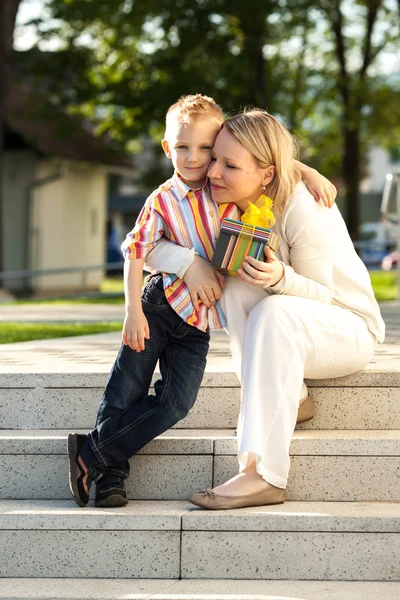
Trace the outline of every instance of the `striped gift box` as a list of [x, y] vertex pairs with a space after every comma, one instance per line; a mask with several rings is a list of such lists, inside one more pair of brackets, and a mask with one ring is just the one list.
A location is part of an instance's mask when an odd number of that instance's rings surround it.
[[212, 259], [211, 264], [223, 272], [235, 276], [237, 272], [242, 266], [245, 257], [249, 255], [259, 260], [264, 260], [264, 251], [266, 244], [275, 252], [279, 243], [279, 239], [277, 235], [269, 229], [245, 224], [239, 221], [228, 219], [224, 219], [221, 224], [221, 230]]

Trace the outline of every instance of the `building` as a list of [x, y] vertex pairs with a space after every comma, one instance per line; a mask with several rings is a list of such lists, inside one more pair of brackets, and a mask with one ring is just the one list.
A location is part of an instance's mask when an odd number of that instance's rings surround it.
[[382, 147], [378, 146], [371, 146], [368, 151], [366, 156], [367, 162], [367, 175], [360, 184], [361, 200], [361, 219], [362, 223], [375, 223], [379, 221], [381, 217], [380, 211], [383, 191], [387, 173], [400, 173], [400, 147], [397, 151], [392, 151], [391, 153]]
[[[101, 140], [97, 138], [76, 119], [52, 105], [49, 100], [29, 87], [14, 84], [9, 97], [5, 121], [5, 150], [2, 179], [3, 217], [3, 230], [1, 235], [4, 251], [4, 271], [55, 269], [103, 264], [106, 256], [108, 181], [110, 173], [123, 174], [133, 173], [132, 163], [127, 157], [111, 149]], [[81, 289], [82, 273], [67, 273], [55, 275], [43, 275], [28, 279], [8, 279], [2, 286], [14, 292], [32, 291], [38, 294], [50, 292], [72, 292]], [[102, 269], [87, 273], [87, 289], [98, 289], [103, 275]]]

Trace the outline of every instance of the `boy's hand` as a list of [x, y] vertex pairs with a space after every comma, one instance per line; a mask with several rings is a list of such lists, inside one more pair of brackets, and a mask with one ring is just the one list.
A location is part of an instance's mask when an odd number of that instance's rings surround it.
[[222, 274], [215, 270], [210, 263], [196, 255], [194, 260], [190, 266], [186, 271], [183, 279], [188, 287], [192, 303], [197, 312], [199, 309], [199, 300], [201, 300], [208, 309], [221, 297], [224, 284], [224, 278]]
[[129, 346], [133, 350], [140, 352], [145, 349], [145, 339], [150, 339], [150, 334], [147, 320], [141, 308], [140, 308], [132, 312], [127, 312], [124, 321], [122, 335], [122, 339], [125, 345]]
[[336, 187], [326, 178], [314, 169], [309, 169], [306, 173], [302, 173], [302, 176], [310, 192], [318, 203], [321, 199], [325, 206], [331, 208], [334, 204], [337, 193]]

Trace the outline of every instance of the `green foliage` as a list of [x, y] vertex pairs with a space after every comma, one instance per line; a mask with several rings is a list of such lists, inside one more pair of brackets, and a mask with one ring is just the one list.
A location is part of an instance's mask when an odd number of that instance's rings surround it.
[[[95, 2], [82, 0], [51, 0], [48, 5], [55, 20], [53, 24], [36, 22], [43, 38], [48, 39], [55, 35], [63, 41], [63, 50], [58, 53], [57, 71], [66, 74], [72, 85], [57, 90], [60, 100], [78, 108], [80, 113], [97, 121], [99, 134], [109, 132], [118, 140], [125, 142], [160, 125], [167, 109], [181, 94], [200, 92], [213, 95], [228, 112], [252, 103], [268, 105], [269, 110], [274, 111], [275, 92], [279, 84], [269, 66], [270, 61], [263, 56], [263, 47], [284, 41], [287, 33], [280, 18], [284, 12], [279, 3], [268, 1], [261, 4], [256, 0], [249, 0], [245, 5], [237, 0], [213, 2], [205, 0], [192, 1], [150, 0], [146, 3], [121, 0], [100, 0]], [[268, 27], [268, 19], [273, 14], [276, 18], [274, 27]], [[49, 71], [44, 68], [44, 76], [49, 78]], [[56, 88], [59, 82], [52, 80]], [[271, 63], [279, 62], [277, 57]]]
[[[131, 148], [132, 141], [149, 132], [160, 140], [166, 109], [182, 94], [201, 92], [213, 96], [229, 113], [249, 105], [259, 105], [278, 115], [300, 139], [305, 159], [329, 176], [340, 173], [344, 126], [360, 128], [361, 152], [372, 139], [391, 148], [400, 144], [399, 81], [392, 77], [380, 75], [373, 70], [374, 61], [383, 49], [399, 52], [398, 10], [393, 0], [334, 2], [330, 0], [246, 0], [71, 0], [46, 0], [53, 18], [35, 22], [42, 39], [61, 39], [61, 50], [50, 55], [32, 51], [23, 56], [20, 72], [25, 76], [34, 71], [55, 99], [96, 123], [98, 135], [110, 136]], [[343, 41], [345, 72], [341, 71], [337, 50], [338, 18]], [[376, 5], [378, 12], [369, 52], [367, 45], [368, 22]], [[363, 73], [363, 62], [368, 54], [370, 65]], [[350, 100], [344, 102], [344, 87]]]

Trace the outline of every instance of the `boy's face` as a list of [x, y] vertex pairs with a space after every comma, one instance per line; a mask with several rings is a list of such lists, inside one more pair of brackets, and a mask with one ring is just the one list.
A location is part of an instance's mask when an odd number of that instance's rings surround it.
[[213, 120], [205, 117], [199, 117], [192, 122], [184, 124], [176, 122], [172, 123], [168, 129], [168, 139], [162, 140], [162, 146], [167, 157], [171, 159], [174, 167], [181, 177], [184, 182], [191, 188], [198, 188], [203, 186], [206, 180], [208, 168], [212, 159], [212, 148], [217, 135], [220, 129], [220, 125]]

